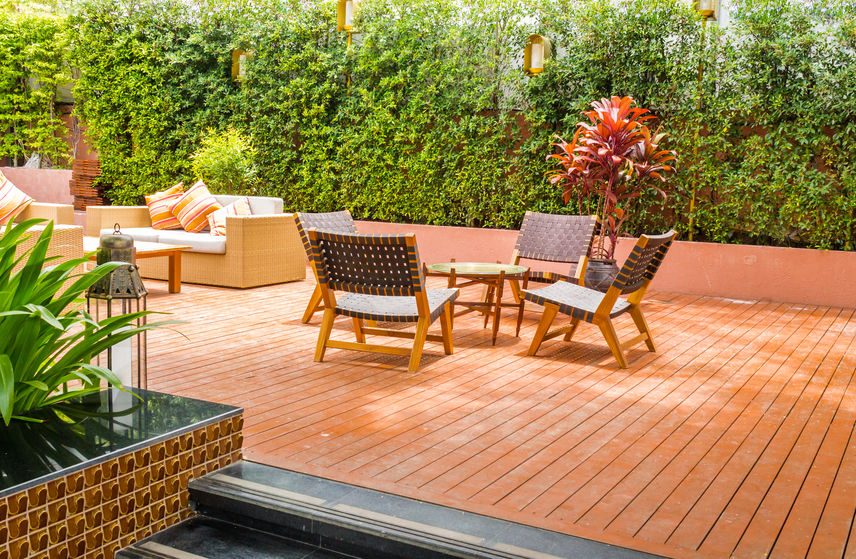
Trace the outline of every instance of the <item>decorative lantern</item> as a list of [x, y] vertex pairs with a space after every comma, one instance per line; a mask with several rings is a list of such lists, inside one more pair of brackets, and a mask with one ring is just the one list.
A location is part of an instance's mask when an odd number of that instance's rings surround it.
[[707, 20], [716, 20], [718, 15], [719, 8], [719, 4], [718, 0], [695, 0], [695, 6], [697, 11]]
[[551, 42], [546, 38], [536, 34], [529, 36], [524, 52], [524, 72], [529, 75], [537, 75], [543, 71], [545, 61], [552, 56], [552, 49]]
[[[87, 311], [98, 321], [118, 315], [145, 311], [147, 292], [134, 262], [133, 237], [121, 233], [119, 224], [115, 224], [113, 234], [101, 235], [97, 261], [99, 265], [110, 261], [127, 262], [127, 265], [120, 266], [91, 286], [86, 295]], [[129, 339], [118, 343], [108, 348], [104, 355], [99, 355], [97, 364], [102, 366], [102, 359], [106, 359], [106, 367], [114, 372], [126, 386], [133, 386], [145, 389], [147, 385], [146, 344], [146, 332], [142, 331]], [[136, 319], [136, 328], [146, 325], [146, 315]]]
[[240, 82], [244, 80], [246, 76], [246, 65], [247, 61], [252, 54], [253, 53], [239, 48], [237, 48], [232, 50], [231, 56], [232, 60], [231, 71], [231, 76], [233, 81]]
[[353, 31], [353, 25], [355, 13], [358, 4], [358, 0], [339, 0], [337, 6], [337, 32], [347, 31], [350, 35]]

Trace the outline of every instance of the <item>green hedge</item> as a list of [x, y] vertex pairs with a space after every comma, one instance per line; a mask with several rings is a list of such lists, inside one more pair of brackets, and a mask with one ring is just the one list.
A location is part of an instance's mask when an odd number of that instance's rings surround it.
[[65, 129], [55, 110], [57, 86], [66, 80], [64, 57], [66, 35], [63, 19], [47, 15], [23, 14], [0, 10], [0, 133], [0, 156], [21, 164], [34, 153], [39, 153], [47, 165], [69, 156], [68, 146], [63, 139]]
[[[686, 0], [631, 0], [624, 2], [519, 0], [501, 3], [490, 0], [363, 0], [353, 46], [335, 28], [335, 2], [267, 2], [248, 11], [216, 0], [190, 2], [82, 0], [70, 20], [73, 63], [80, 68], [76, 108], [101, 156], [105, 182], [115, 203], [138, 202], [143, 194], [192, 177], [190, 156], [210, 130], [237, 129], [255, 145], [258, 176], [251, 192], [284, 197], [287, 210], [320, 211], [348, 208], [362, 219], [515, 228], [526, 210], [575, 212], [544, 179], [552, 135], [570, 136], [588, 103], [600, 96], [629, 94], [660, 117], [661, 130], [673, 134], [669, 146], [679, 153], [679, 171], [668, 183], [666, 202], [649, 195], [636, 202], [628, 231], [689, 230], [691, 193], [697, 192], [694, 239], [852, 249], [856, 240], [856, 159], [849, 150], [856, 145], [856, 65], [856, 9], [848, 2], [824, 9], [780, 0], [738, 0], [728, 28], [703, 25]], [[525, 78], [520, 67], [526, 36], [536, 32], [552, 38], [555, 56], [541, 76]], [[252, 50], [247, 78], [240, 86], [230, 80], [231, 48]]]

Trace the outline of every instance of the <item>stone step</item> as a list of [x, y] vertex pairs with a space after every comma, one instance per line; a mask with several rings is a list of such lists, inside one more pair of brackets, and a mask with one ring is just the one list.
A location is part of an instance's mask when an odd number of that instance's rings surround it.
[[115, 555], [116, 559], [355, 559], [354, 557], [324, 550], [316, 546], [266, 533], [217, 519], [200, 516], [185, 521], [120, 551]]
[[378, 559], [445, 559], [449, 558], [478, 559], [559, 559], [580, 558], [640, 559], [654, 556], [627, 549], [458, 510], [255, 463], [243, 461], [190, 482], [190, 497], [199, 514], [351, 556]]

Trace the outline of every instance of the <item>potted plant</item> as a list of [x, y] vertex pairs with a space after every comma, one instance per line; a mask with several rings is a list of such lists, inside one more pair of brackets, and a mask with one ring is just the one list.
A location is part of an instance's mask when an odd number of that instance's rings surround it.
[[[42, 220], [29, 220], [6, 228], [0, 237], [0, 362], [0, 419], [8, 426], [13, 419], [36, 421], [33, 412], [100, 390], [102, 381], [121, 389], [123, 384], [111, 370], [91, 364], [93, 359], [112, 345], [159, 325], [154, 323], [135, 328], [136, 319], [146, 312], [125, 314], [97, 321], [80, 308], [81, 296], [90, 286], [123, 263], [107, 262], [86, 273], [78, 273], [86, 259], [72, 259], [45, 267], [56, 258], [46, 256], [53, 231], [53, 222], [48, 222], [32, 248], [19, 257], [15, 251], [27, 235], [36, 234], [29, 229]], [[60, 417], [68, 416], [55, 409]]]
[[646, 108], [632, 107], [633, 97], [613, 97], [592, 102], [592, 110], [584, 113], [591, 122], [579, 122], [572, 142], [568, 143], [560, 137], [555, 145], [560, 151], [547, 156], [548, 160], [555, 159], [560, 167], [548, 172], [550, 183], [563, 187], [563, 200], [567, 205], [575, 194], [581, 214], [585, 205], [596, 203], [599, 231], [592, 248], [589, 266], [586, 276], [586, 286], [606, 291], [617, 272], [614, 255], [617, 238], [629, 215], [628, 206], [650, 186], [665, 198], [665, 192], [657, 186], [657, 181], [665, 181], [665, 173], [673, 172], [675, 168], [667, 163], [676, 160], [675, 151], [658, 149], [665, 134], [652, 134], [645, 122], [654, 118]]

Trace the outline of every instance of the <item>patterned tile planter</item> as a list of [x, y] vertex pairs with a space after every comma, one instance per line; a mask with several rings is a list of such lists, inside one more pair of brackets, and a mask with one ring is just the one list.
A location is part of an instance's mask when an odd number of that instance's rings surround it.
[[115, 394], [106, 391], [87, 404], [106, 416], [88, 417], [76, 424], [63, 424], [54, 418], [42, 424], [16, 425], [0, 433], [0, 558], [112, 558], [116, 550], [191, 516], [187, 488], [188, 481], [241, 459], [243, 411], [238, 408], [139, 390], [142, 402], [122, 394], [125, 402], [115, 406]]

